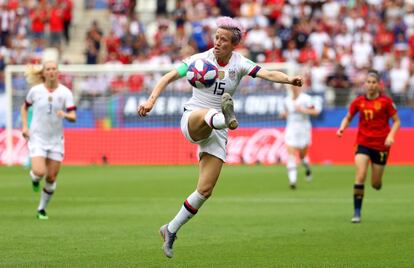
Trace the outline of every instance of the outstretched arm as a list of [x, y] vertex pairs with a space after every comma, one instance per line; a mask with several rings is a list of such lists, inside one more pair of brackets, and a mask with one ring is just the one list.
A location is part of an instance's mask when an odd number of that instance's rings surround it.
[[290, 84], [292, 85], [301, 87], [303, 83], [303, 82], [302, 78], [298, 76], [292, 77], [291, 77], [284, 73], [279, 71], [270, 71], [262, 68], [257, 72], [256, 77], [257, 77], [273, 82], [286, 84]]
[[348, 112], [346, 116], [343, 119], [340, 125], [340, 127], [337, 131], [337, 133], [336, 133], [338, 137], [342, 137], [344, 131], [349, 125], [352, 119], [352, 117], [350, 113]]
[[168, 84], [180, 78], [180, 76], [176, 69], [174, 69], [164, 75], [158, 82], [152, 91], [150, 96], [149, 97], [146, 102], [138, 107], [138, 111], [139, 116], [147, 116], [147, 115], [152, 109], [155, 104], [157, 99], [162, 92], [164, 91]]

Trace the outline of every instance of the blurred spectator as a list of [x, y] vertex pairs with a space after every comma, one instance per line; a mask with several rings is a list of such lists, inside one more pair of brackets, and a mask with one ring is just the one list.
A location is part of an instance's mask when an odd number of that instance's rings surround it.
[[288, 45], [287, 49], [283, 51], [283, 59], [287, 62], [293, 63], [297, 63], [298, 61], [299, 55], [299, 51], [296, 47], [296, 43], [292, 40], [288, 43]]
[[374, 53], [373, 48], [371, 44], [368, 40], [365, 39], [364, 35], [358, 35], [358, 37], [355, 37], [355, 40], [352, 47], [353, 55], [353, 62], [356, 68], [365, 68], [370, 66], [373, 54]]
[[331, 40], [329, 36], [325, 30], [324, 31], [324, 26], [322, 22], [320, 21], [316, 21], [315, 24], [315, 30], [309, 35], [308, 42], [311, 44], [315, 51], [319, 59], [321, 58], [324, 46], [329, 43], [331, 42]]
[[93, 39], [89, 37], [87, 37], [87, 42], [85, 52], [86, 60], [86, 64], [97, 64], [98, 62], [99, 52]]
[[347, 26], [344, 24], [340, 25], [338, 25], [339, 29], [339, 31], [337, 35], [335, 36], [333, 41], [334, 41], [335, 46], [348, 47], [350, 47], [351, 46], [353, 41], [353, 37], [351, 33], [347, 30]]
[[[323, 0], [230, 0], [175, 0], [175, 8], [168, 14], [167, 1], [159, 0], [155, 9], [156, 22], [146, 23], [135, 12], [136, 0], [108, 0], [108, 8], [112, 14], [110, 18], [110, 28], [105, 36], [96, 22], [92, 24], [85, 39], [85, 63], [92, 64], [106, 62], [116, 64], [140, 63], [151, 64], [174, 63], [189, 55], [209, 49], [213, 44], [213, 31], [216, 16], [226, 15], [235, 16], [247, 30], [245, 40], [237, 49], [257, 62], [284, 62], [299, 63], [309, 77], [309, 85], [312, 91], [324, 95], [334, 92], [337, 96], [333, 104], [344, 105], [348, 96], [341, 96], [343, 91], [336, 90], [339, 78], [349, 82], [350, 86], [358, 90], [363, 82], [362, 77], [368, 68], [376, 68], [380, 73], [385, 87], [400, 103], [410, 99], [412, 73], [408, 74], [410, 83], [402, 70], [408, 71], [414, 59], [414, 5], [409, 1], [369, 0], [365, 1]], [[45, 48], [44, 33], [50, 29], [51, 33], [59, 17], [62, 21], [63, 29], [60, 36], [68, 43], [70, 39], [69, 30], [73, 0], [37, 1], [22, 1], [12, 0], [0, 6], [0, 23], [1, 35], [0, 62], [3, 69], [6, 64], [15, 63], [35, 62], [40, 59]], [[125, 87], [133, 91], [146, 91], [148, 85], [145, 80], [141, 85], [140, 76], [123, 77]], [[337, 73], [339, 63], [344, 67], [343, 73], [347, 79]], [[116, 77], [114, 84], [122, 84], [120, 78]], [[406, 85], [404, 90], [401, 89], [402, 79]], [[104, 39], [105, 51], [100, 48]], [[33, 42], [28, 42], [28, 37], [32, 38]], [[326, 85], [335, 90], [327, 90]], [[399, 62], [399, 68], [393, 62]], [[13, 35], [14, 39], [6, 38]]]
[[39, 47], [43, 47], [45, 42], [45, 27], [47, 20], [47, 12], [45, 8], [41, 5], [38, 5], [32, 10], [30, 14], [31, 24], [31, 31], [33, 40], [35, 44], [35, 46]]
[[79, 83], [80, 99], [80, 106], [86, 107], [90, 107], [90, 105], [94, 98], [98, 97], [103, 96], [108, 92], [109, 82], [107, 78], [105, 76], [101, 75], [96, 75], [91, 76], [88, 76], [81, 80], [80, 85]]
[[320, 60], [315, 60], [311, 68], [310, 73], [310, 83], [311, 81], [310, 87], [312, 92], [318, 95], [323, 96], [325, 95], [326, 91], [326, 80], [328, 75], [330, 71], [330, 66], [325, 63], [321, 64]]
[[110, 85], [110, 90], [111, 94], [115, 94], [128, 91], [128, 85], [126, 80], [125, 82], [125, 79], [123, 75], [117, 75], [111, 80]]
[[138, 92], [142, 90], [143, 82], [144, 84], [144, 75], [140, 74], [133, 74], [129, 75], [127, 83], [130, 92]]
[[318, 57], [316, 52], [315, 50], [310, 43], [306, 43], [306, 46], [300, 50], [300, 51], [298, 59], [299, 63], [303, 63], [314, 62], [318, 61]]
[[4, 46], [6, 42], [6, 41], [12, 33], [12, 29], [16, 19], [16, 12], [14, 9], [10, 9], [10, 7], [6, 5], [0, 4], [0, 46]]
[[253, 61], [258, 62], [258, 58], [259, 54], [264, 55], [266, 42], [268, 42], [269, 38], [268, 34], [265, 28], [261, 27], [260, 26], [259, 24], [255, 24], [253, 28], [246, 34], [246, 37], [244, 42], [250, 53], [250, 57]]
[[156, 0], [157, 5], [156, 6], [156, 15], [159, 16], [165, 16], [167, 13], [167, 0]]
[[56, 47], [59, 51], [60, 49], [63, 33], [63, 10], [61, 6], [57, 3], [54, 3], [48, 13], [49, 21], [49, 31], [50, 29], [49, 38], [49, 46]]
[[101, 42], [103, 37], [103, 32], [100, 28], [97, 21], [93, 21], [92, 24], [87, 32], [86, 37], [87, 43], [92, 42], [97, 52], [97, 54], [99, 54], [101, 46]]
[[401, 62], [402, 61], [399, 60], [395, 61], [393, 66], [390, 71], [390, 92], [392, 97], [394, 101], [397, 105], [404, 104], [406, 104], [406, 96], [408, 89], [410, 76], [409, 69], [404, 68], [401, 66]]
[[326, 80], [326, 84], [334, 90], [335, 96], [334, 102], [335, 106], [344, 106], [348, 104], [349, 97], [351, 89], [351, 83], [348, 76], [345, 71], [345, 69], [342, 65], [338, 64], [339, 65], [336, 65], [333, 73], [328, 76]]
[[63, 13], [63, 36], [67, 45], [70, 41], [70, 28], [72, 20], [72, 16], [73, 4], [72, 0], [59, 0], [61, 7], [62, 5]]
[[409, 76], [410, 74], [408, 89], [407, 96], [408, 100], [408, 104], [411, 106], [414, 106], [414, 63], [413, 61], [410, 65]]

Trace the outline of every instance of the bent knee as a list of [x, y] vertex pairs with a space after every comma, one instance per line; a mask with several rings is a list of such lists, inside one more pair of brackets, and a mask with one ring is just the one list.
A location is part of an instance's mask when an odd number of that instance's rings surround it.
[[47, 172], [44, 170], [40, 170], [32, 169], [33, 174], [38, 177], [42, 178], [46, 176]]

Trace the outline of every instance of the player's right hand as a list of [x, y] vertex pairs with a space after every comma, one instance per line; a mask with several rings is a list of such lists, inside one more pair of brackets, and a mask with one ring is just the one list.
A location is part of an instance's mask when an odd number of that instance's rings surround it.
[[22, 129], [22, 136], [27, 140], [29, 140], [29, 129], [25, 127], [23, 128]]
[[148, 115], [148, 114], [152, 109], [154, 105], [152, 102], [148, 101], [146, 101], [146, 102], [140, 105], [139, 106], [137, 110], [138, 115], [142, 117], [144, 117]]
[[343, 133], [343, 130], [342, 129], [338, 129], [336, 133], [336, 134], [338, 137], [342, 137]]

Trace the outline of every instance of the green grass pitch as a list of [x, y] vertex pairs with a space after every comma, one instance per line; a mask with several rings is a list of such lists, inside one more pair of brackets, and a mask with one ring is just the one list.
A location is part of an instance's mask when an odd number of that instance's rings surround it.
[[181, 229], [174, 247], [174, 259], [163, 257], [158, 229], [175, 215], [184, 200], [195, 188], [198, 171], [196, 166], [167, 167], [129, 166], [125, 167], [97, 166], [73, 167], [64, 165], [59, 176], [57, 191], [47, 210], [50, 217], [49, 221], [39, 221], [35, 217], [39, 194], [32, 192], [27, 171], [20, 167], [0, 167], [0, 267], [414, 267], [414, 166], [388, 166], [383, 181], [383, 189], [378, 192], [372, 189], [367, 180], [361, 224], [351, 224], [352, 208], [352, 190], [354, 171], [353, 166], [314, 166], [314, 180], [310, 183], [305, 183], [301, 168], [297, 191], [289, 190], [284, 166], [225, 166], [212, 197], [192, 220]]

